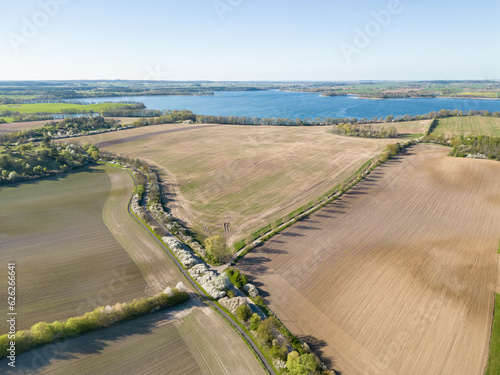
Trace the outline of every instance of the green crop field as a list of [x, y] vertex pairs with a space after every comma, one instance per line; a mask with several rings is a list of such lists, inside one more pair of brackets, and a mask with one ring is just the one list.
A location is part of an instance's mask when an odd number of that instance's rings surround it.
[[[26, 329], [40, 321], [50, 322], [83, 314], [97, 306], [126, 301], [143, 296], [147, 284], [141, 271], [107, 227], [103, 218], [103, 207], [107, 215], [114, 210], [109, 198], [126, 194], [126, 202], [131, 197], [132, 180], [124, 171], [109, 167], [91, 167], [60, 178], [55, 177], [16, 185], [7, 185], [0, 187], [0, 201], [2, 205], [0, 212], [0, 237], [1, 241], [0, 256], [1, 263], [16, 262], [17, 284], [16, 307], [22, 318], [18, 320], [17, 329]], [[123, 190], [114, 189], [111, 178], [117, 170], [130, 180], [130, 186]], [[6, 301], [7, 279], [1, 281], [0, 299]], [[3, 303], [0, 312], [5, 315], [8, 307]]]
[[438, 125], [431, 134], [450, 137], [461, 134], [473, 134], [480, 135], [480, 134], [492, 136], [500, 136], [500, 118], [493, 117], [471, 116], [464, 117], [451, 117], [440, 119], [438, 121]]
[[229, 375], [237, 374], [246, 375], [259, 375], [265, 373], [257, 359], [236, 332], [214, 311], [208, 307], [194, 307], [183, 304], [172, 309], [149, 315], [127, 322], [20, 355], [16, 364], [17, 368], [9, 371], [5, 360], [0, 361], [0, 365], [6, 374], [31, 373], [56, 375], [111, 374], [147, 374], [194, 375], [214, 374]]
[[75, 113], [79, 113], [91, 111], [97, 112], [101, 110], [118, 108], [123, 107], [127, 107], [127, 104], [119, 103], [104, 103], [83, 105], [68, 103], [37, 103], [33, 104], [18, 104], [0, 105], [0, 112], [5, 111], [9, 111], [23, 113], [61, 113], [65, 110], [67, 114], [69, 110], [75, 110]]

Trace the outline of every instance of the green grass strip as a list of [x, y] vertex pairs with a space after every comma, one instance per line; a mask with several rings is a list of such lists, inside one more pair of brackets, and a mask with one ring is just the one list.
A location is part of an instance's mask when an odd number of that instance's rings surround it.
[[[495, 301], [494, 316], [492, 328], [492, 332], [490, 342], [490, 350], [487, 368], [485, 374], [486, 375], [496, 375], [500, 374], [500, 295], [496, 293], [495, 297]], [[500, 253], [500, 246], [499, 251]]]

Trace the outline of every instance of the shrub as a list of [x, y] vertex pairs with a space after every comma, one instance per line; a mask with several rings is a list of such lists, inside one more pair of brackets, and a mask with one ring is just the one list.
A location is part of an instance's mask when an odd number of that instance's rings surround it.
[[288, 354], [286, 365], [287, 365], [287, 373], [294, 375], [305, 375], [314, 374], [316, 371], [318, 366], [317, 362], [315, 358], [312, 354], [307, 354], [299, 355], [299, 353], [295, 351]]
[[246, 304], [242, 304], [244, 305], [240, 305], [236, 310], [236, 315], [238, 318], [239, 319], [244, 322], [248, 321], [252, 315], [252, 311], [248, 305]]
[[285, 346], [281, 345], [273, 345], [270, 350], [269, 353], [273, 358], [283, 360], [283, 361], [287, 360], [287, 353], [288, 355], [287, 349]]
[[238, 289], [242, 289], [244, 285], [248, 283], [248, 279], [246, 275], [239, 273], [241, 272], [237, 269], [227, 269], [226, 272], [229, 277], [231, 281]]
[[255, 303], [259, 306], [265, 306], [265, 303], [262, 297], [260, 295], [258, 296], [253, 299]]
[[257, 330], [259, 325], [261, 321], [261, 319], [259, 315], [255, 313], [251, 316], [250, 321], [250, 329], [255, 331]]
[[279, 322], [274, 317], [270, 317], [260, 322], [257, 329], [257, 332], [263, 343], [270, 346], [274, 337], [273, 333], [279, 326]]

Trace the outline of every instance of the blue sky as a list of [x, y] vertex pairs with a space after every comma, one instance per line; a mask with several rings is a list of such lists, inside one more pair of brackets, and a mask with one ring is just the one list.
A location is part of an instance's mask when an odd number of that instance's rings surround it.
[[17, 79], [128, 79], [209, 80], [350, 80], [496, 79], [500, 78], [500, 2], [491, 0], [462, 1], [398, 0], [381, 1], [377, 0], [145, 0], [138, 1], [83, 0], [0, 0], [0, 80]]

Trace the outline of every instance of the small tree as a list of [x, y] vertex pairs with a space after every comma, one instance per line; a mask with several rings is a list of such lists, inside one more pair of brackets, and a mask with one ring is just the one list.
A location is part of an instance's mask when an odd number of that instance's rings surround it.
[[309, 353], [301, 355], [296, 351], [292, 351], [292, 352], [288, 354], [286, 365], [287, 365], [287, 373], [294, 375], [307, 375], [315, 373], [317, 369], [317, 363], [313, 355]]
[[255, 313], [251, 316], [250, 321], [250, 329], [255, 331], [257, 330], [259, 325], [261, 321], [261, 319], [259, 315]]
[[241, 304], [236, 310], [236, 315], [238, 318], [239, 319], [244, 322], [248, 321], [252, 315], [252, 311], [248, 305], [246, 304]]
[[247, 246], [252, 247], [253, 245], [254, 238], [252, 234], [251, 234], [247, 236], [245, 242]]
[[213, 259], [217, 262], [224, 262], [229, 254], [228, 253], [225, 238], [217, 235], [212, 237], [207, 238], [204, 242], [207, 253]]
[[15, 171], [13, 171], [9, 173], [8, 178], [13, 181], [15, 181], [19, 176], [17, 172]]
[[277, 222], [275, 221], [271, 224], [271, 228], [274, 233], [278, 228], [279, 226]]

